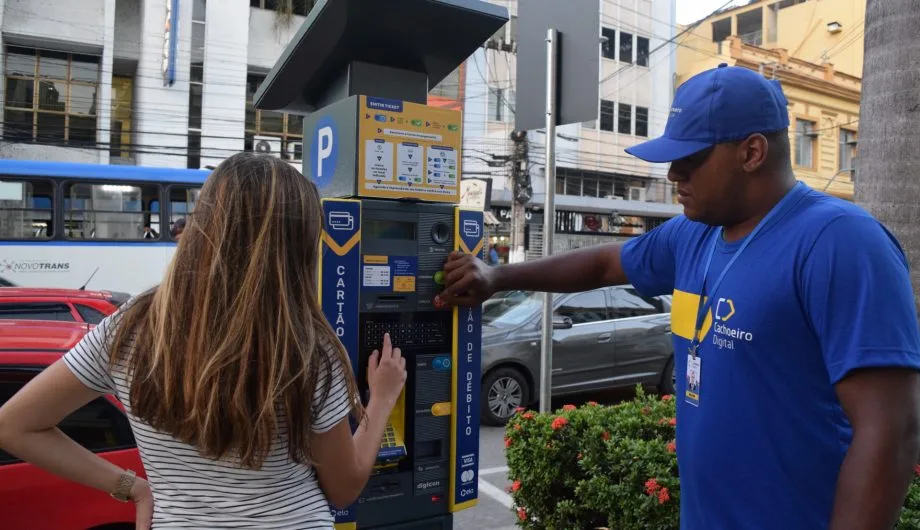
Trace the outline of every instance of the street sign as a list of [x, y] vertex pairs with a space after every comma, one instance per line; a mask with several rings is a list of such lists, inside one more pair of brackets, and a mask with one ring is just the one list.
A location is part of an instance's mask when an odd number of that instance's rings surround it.
[[546, 120], [547, 30], [556, 29], [557, 55], [556, 126], [596, 120], [599, 91], [600, 35], [600, 10], [597, 0], [526, 0], [518, 3], [518, 40], [515, 113], [515, 128], [519, 130], [544, 129]]

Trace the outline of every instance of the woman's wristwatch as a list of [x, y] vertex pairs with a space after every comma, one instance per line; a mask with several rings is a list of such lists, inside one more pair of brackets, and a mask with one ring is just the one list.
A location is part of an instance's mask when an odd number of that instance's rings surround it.
[[136, 479], [136, 473], [132, 470], [128, 469], [123, 471], [114, 490], [110, 495], [115, 499], [121, 502], [127, 502], [131, 499], [130, 494]]

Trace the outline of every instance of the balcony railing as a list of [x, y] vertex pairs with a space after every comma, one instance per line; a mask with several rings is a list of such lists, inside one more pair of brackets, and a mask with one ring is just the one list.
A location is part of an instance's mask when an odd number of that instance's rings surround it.
[[751, 32], [739, 35], [739, 38], [745, 43], [750, 45], [761, 46], [763, 42], [763, 33], [761, 29], [757, 31]]

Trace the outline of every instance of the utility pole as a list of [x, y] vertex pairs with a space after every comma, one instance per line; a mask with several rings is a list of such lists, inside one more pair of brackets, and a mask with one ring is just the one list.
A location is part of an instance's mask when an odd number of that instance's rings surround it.
[[524, 262], [525, 250], [525, 206], [533, 196], [528, 164], [528, 140], [526, 131], [514, 130], [510, 135], [513, 145], [511, 157], [512, 196], [511, 215], [511, 250], [509, 254], [509, 263]]

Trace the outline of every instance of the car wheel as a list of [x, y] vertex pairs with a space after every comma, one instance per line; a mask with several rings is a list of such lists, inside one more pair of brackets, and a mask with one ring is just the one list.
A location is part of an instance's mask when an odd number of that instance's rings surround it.
[[676, 386], [676, 372], [675, 368], [674, 357], [672, 356], [667, 363], [663, 372], [661, 381], [659, 385], [659, 393], [663, 395], [668, 394], [674, 394]]
[[507, 366], [490, 372], [483, 381], [481, 393], [481, 415], [483, 423], [488, 425], [499, 426], [505, 425], [518, 407], [524, 406], [529, 395], [529, 388], [525, 376], [518, 370]]

